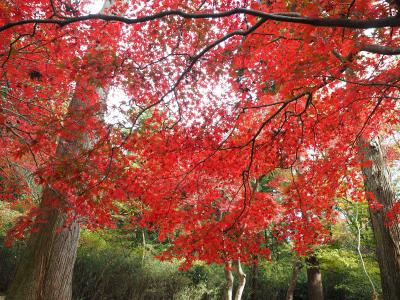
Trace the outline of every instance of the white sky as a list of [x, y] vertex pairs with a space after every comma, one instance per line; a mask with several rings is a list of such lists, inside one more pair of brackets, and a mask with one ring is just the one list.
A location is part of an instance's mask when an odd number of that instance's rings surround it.
[[99, 13], [102, 8], [104, 4], [104, 0], [91, 0], [84, 8], [85, 12], [92, 14], [94, 14]]

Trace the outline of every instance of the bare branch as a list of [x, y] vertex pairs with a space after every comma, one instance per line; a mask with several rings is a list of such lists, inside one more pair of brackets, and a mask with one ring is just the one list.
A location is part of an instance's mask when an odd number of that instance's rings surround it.
[[400, 47], [394, 48], [389, 47], [387, 46], [383, 46], [375, 44], [371, 44], [373, 45], [366, 45], [364, 46], [359, 50], [362, 51], [376, 54], [389, 55], [400, 55]]
[[357, 19], [335, 18], [320, 18], [301, 16], [295, 13], [291, 12], [268, 13], [256, 10], [243, 8], [236, 8], [225, 12], [209, 13], [190, 13], [179, 10], [166, 10], [161, 12], [146, 16], [134, 18], [129, 18], [120, 16], [99, 14], [91, 14], [74, 17], [70, 17], [59, 19], [52, 18], [46, 19], [27, 19], [8, 23], [0, 27], [0, 32], [20, 25], [29, 24], [53, 24], [61, 26], [65, 26], [69, 24], [91, 20], [115, 21], [130, 24], [134, 24], [143, 23], [164, 18], [168, 16], [179, 16], [186, 19], [215, 19], [227, 17], [240, 14], [249, 15], [256, 17], [261, 18], [265, 21], [269, 20], [281, 22], [302, 24], [320, 27], [335, 27], [359, 29], [390, 27], [400, 27], [400, 17], [389, 17], [378, 19], [367, 19], [363, 20]]

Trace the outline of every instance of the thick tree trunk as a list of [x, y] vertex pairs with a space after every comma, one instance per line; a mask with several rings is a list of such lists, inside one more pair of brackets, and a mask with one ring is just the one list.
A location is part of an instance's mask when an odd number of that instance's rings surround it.
[[225, 291], [224, 300], [232, 300], [233, 292], [233, 284], [234, 278], [232, 272], [232, 263], [230, 260], [227, 264], [226, 262], [225, 271], [224, 269], [226, 281]]
[[323, 295], [323, 291], [322, 278], [319, 265], [319, 261], [315, 255], [310, 255], [306, 260], [307, 269], [308, 291], [308, 299], [311, 300], [322, 300], [324, 299]]
[[376, 201], [382, 205], [382, 209], [370, 209], [370, 214], [372, 226], [376, 242], [376, 252], [381, 274], [381, 280], [383, 296], [385, 300], [400, 300], [400, 224], [397, 222], [389, 228], [385, 224], [385, 213], [392, 207], [396, 200], [395, 196], [395, 192], [391, 182], [390, 173], [386, 164], [384, 153], [378, 138], [368, 143], [363, 142], [362, 150], [365, 159], [371, 161], [371, 165], [362, 169], [365, 179], [364, 180], [366, 191], [373, 193]]
[[242, 271], [240, 260], [238, 259], [239, 260], [235, 260], [233, 264], [233, 267], [238, 276], [239, 281], [237, 289], [235, 295], [235, 300], [241, 300], [242, 298], [243, 291], [246, 283], [246, 274]]
[[[7, 300], [72, 300], [72, 278], [78, 245], [80, 228], [78, 220], [72, 221], [67, 228], [63, 227], [66, 216], [65, 212], [62, 208], [68, 205], [68, 201], [63, 194], [49, 186], [44, 187], [40, 207], [44, 213], [43, 222], [39, 225], [40, 231], [31, 234], [26, 250], [18, 266], [16, 275], [8, 291]], [[61, 160], [76, 157], [89, 148], [91, 142], [88, 137], [88, 132], [70, 132], [68, 138], [59, 138], [55, 158]], [[85, 128], [85, 112], [87, 105], [84, 99], [80, 99], [77, 95], [85, 95], [86, 83], [78, 82], [75, 95], [71, 100], [66, 118], [70, 118], [77, 124]], [[98, 87], [97, 92], [102, 104], [98, 117], [103, 120], [103, 114], [106, 107], [107, 87]], [[105, 0], [100, 13], [103, 13], [114, 4], [114, 0]], [[54, 208], [54, 200], [59, 204], [59, 208]]]
[[[62, 208], [66, 206], [68, 202], [62, 194], [50, 186], [46, 186], [43, 191], [40, 207], [42, 213], [40, 222], [37, 224], [39, 231], [31, 234], [24, 254], [18, 266], [16, 275], [9, 289], [8, 293], [7, 300], [70, 300], [72, 296], [72, 277], [79, 237], [79, 225], [77, 220], [73, 221], [66, 229], [62, 227], [66, 217], [65, 213]], [[84, 149], [88, 147], [88, 142], [87, 134], [80, 132], [71, 132], [71, 137], [68, 139], [60, 139], [57, 147], [56, 154], [56, 159], [64, 159], [73, 157], [78, 154]], [[83, 111], [86, 107], [85, 103], [76, 97], [71, 100], [69, 107], [68, 113], [71, 118], [72, 114], [76, 120], [83, 123]], [[76, 114], [82, 114], [80, 117]], [[54, 203], [57, 203], [56, 208]]]
[[[32, 234], [28, 243], [26, 251], [20, 263], [16, 274], [8, 293], [7, 300], [68, 300], [72, 298], [72, 277], [79, 236], [79, 225], [76, 221], [72, 223], [70, 227], [57, 234], [57, 230], [62, 226], [64, 220], [63, 214], [55, 209], [48, 212], [47, 223], [42, 224], [40, 231]], [[49, 197], [53, 197], [55, 192], [49, 188], [44, 189], [43, 201]]]
[[296, 260], [293, 265], [292, 273], [288, 288], [286, 296], [286, 300], [293, 300], [294, 292], [297, 283], [297, 279], [300, 269], [302, 268], [303, 264], [300, 260]]

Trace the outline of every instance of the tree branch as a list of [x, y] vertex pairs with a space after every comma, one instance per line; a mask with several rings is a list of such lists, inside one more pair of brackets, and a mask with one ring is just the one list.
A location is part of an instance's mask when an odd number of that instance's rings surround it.
[[26, 24], [53, 24], [61, 26], [65, 26], [73, 23], [92, 20], [114, 21], [129, 24], [134, 24], [143, 23], [164, 18], [168, 16], [179, 16], [186, 19], [215, 19], [227, 17], [240, 14], [249, 15], [267, 20], [290, 23], [295, 23], [321, 27], [335, 27], [359, 29], [390, 27], [400, 27], [400, 17], [390, 17], [378, 19], [373, 19], [357, 20], [342, 18], [318, 18], [303, 16], [293, 13], [287, 13], [283, 12], [277, 13], [268, 13], [256, 10], [241, 8], [236, 8], [225, 12], [209, 13], [190, 13], [179, 10], [166, 10], [161, 12], [146, 16], [134, 18], [129, 18], [120, 16], [99, 14], [94, 14], [58, 19], [30, 19], [17, 21], [8, 23], [0, 27], [0, 32], [14, 27]]
[[371, 44], [373, 45], [366, 45], [364, 46], [359, 50], [362, 51], [376, 54], [389, 55], [400, 55], [400, 47], [394, 48], [389, 47], [387, 46], [383, 46], [375, 44]]

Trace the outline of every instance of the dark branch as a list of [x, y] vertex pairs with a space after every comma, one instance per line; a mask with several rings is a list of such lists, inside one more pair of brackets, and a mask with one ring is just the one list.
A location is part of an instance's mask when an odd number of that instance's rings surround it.
[[366, 29], [371, 28], [394, 27], [400, 27], [400, 17], [390, 17], [379, 19], [374, 19], [356, 20], [341, 18], [319, 18], [300, 16], [295, 13], [268, 13], [250, 9], [240, 8], [236, 8], [228, 11], [215, 13], [188, 13], [181, 10], [168, 10], [146, 16], [135, 18], [130, 18], [112, 15], [96, 14], [92, 14], [74, 17], [58, 19], [30, 19], [11, 22], [0, 27], [0, 32], [13, 27], [26, 24], [53, 24], [61, 26], [65, 26], [69, 24], [90, 20], [98, 20], [122, 22], [128, 24], [135, 24], [147, 22], [163, 18], [169, 16], [179, 16], [186, 19], [214, 19], [227, 17], [239, 14], [249, 15], [264, 19], [265, 21], [270, 20], [281, 22], [303, 24], [321, 27], [333, 27]]
[[374, 44], [372, 45], [367, 45], [362, 47], [360, 51], [362, 51], [376, 54], [389, 55], [400, 55], [400, 47], [394, 48]]

